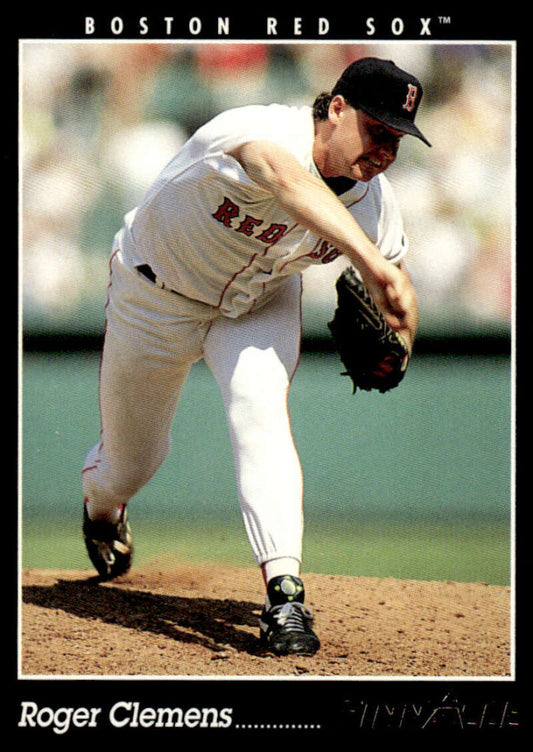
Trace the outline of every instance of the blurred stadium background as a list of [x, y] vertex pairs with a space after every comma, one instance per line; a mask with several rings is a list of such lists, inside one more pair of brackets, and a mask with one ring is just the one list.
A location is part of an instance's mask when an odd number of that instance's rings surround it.
[[[20, 293], [22, 340], [22, 440], [21, 445], [23, 566], [86, 566], [79, 540], [79, 471], [85, 453], [98, 435], [97, 393], [98, 351], [103, 333], [110, 244], [124, 213], [133, 207], [160, 169], [198, 126], [223, 109], [248, 103], [311, 104], [317, 93], [328, 90], [350, 61], [369, 54], [390, 58], [419, 77], [426, 91], [417, 122], [434, 146], [429, 150], [415, 139], [404, 139], [397, 162], [387, 174], [397, 192], [411, 246], [408, 261], [420, 298], [421, 324], [418, 353], [404, 387], [387, 397], [352, 398], [331, 352], [326, 325], [334, 306], [334, 282], [344, 261], [304, 273], [304, 358], [291, 395], [293, 420], [307, 482], [307, 569], [353, 574], [509, 582], [512, 541], [512, 356], [514, 231], [514, 50], [510, 44], [480, 44], [184, 43], [24, 41], [20, 48]], [[234, 496], [232, 465], [216, 390], [200, 363], [180, 407], [176, 430], [181, 442], [179, 457], [171, 458], [135, 506], [136, 526], [146, 530], [142, 556], [217, 557], [250, 564]], [[387, 485], [386, 468], [392, 467], [396, 477]], [[353, 433], [355, 447], [345, 445]]]

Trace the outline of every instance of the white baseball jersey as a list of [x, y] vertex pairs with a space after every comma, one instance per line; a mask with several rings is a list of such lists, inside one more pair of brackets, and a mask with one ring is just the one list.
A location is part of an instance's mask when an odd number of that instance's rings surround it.
[[[225, 316], [235, 318], [265, 304], [287, 280], [287, 275], [301, 271], [311, 264], [325, 264], [336, 259], [341, 253], [331, 244], [316, 236], [287, 215], [269, 192], [250, 179], [241, 166], [228, 152], [244, 143], [256, 140], [275, 142], [291, 152], [309, 173], [320, 176], [313, 159], [314, 123], [311, 107], [294, 107], [274, 104], [239, 107], [220, 114], [198, 130], [160, 174], [138, 207], [128, 214], [117, 239], [125, 257], [132, 266], [147, 264], [165, 286], [189, 298], [215, 307]], [[339, 198], [387, 259], [396, 262], [406, 253], [407, 243], [400, 215], [389, 182], [382, 174], [367, 183], [358, 182]]]

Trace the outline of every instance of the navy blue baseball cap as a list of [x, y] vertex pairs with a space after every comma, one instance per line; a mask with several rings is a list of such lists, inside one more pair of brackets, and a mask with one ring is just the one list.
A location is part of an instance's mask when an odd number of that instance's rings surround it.
[[342, 95], [350, 105], [357, 109], [362, 109], [375, 119], [396, 130], [417, 137], [430, 147], [431, 145], [414, 122], [423, 93], [422, 87], [417, 78], [396, 66], [393, 61], [370, 57], [357, 60], [348, 66], [341, 75], [332, 91], [332, 95]]

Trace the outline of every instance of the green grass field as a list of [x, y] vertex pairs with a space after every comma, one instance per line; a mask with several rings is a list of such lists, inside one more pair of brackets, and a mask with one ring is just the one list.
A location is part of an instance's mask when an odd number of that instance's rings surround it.
[[[304, 354], [291, 391], [290, 406], [294, 432], [304, 471], [306, 516], [304, 570], [322, 573], [509, 584], [512, 548], [511, 499], [511, 380], [509, 358], [421, 357], [414, 359], [404, 383], [387, 395], [363, 393], [352, 397], [347, 379], [339, 378], [340, 367], [335, 355]], [[98, 437], [98, 356], [92, 354], [30, 355], [23, 358], [21, 475], [22, 567], [77, 569], [89, 566], [81, 540], [81, 467], [86, 452]], [[184, 390], [173, 429], [173, 451], [157, 475], [129, 506], [137, 547], [136, 561], [172, 566], [172, 562], [211, 560], [242, 566], [253, 565], [236, 498], [233, 464], [222, 407], [214, 379], [203, 364], [196, 365]]]

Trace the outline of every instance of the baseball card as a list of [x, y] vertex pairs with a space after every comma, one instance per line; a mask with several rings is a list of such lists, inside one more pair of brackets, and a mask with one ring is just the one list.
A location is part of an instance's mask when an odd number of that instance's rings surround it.
[[9, 720], [20, 739], [154, 740], [283, 740], [377, 739], [384, 730], [399, 739], [433, 731], [464, 738], [515, 736], [526, 726], [518, 681], [516, 425], [517, 169], [519, 18], [486, 18], [483, 24], [453, 10], [334, 11], [241, 13], [202, 7], [104, 11], [84, 9], [22, 15], [10, 54], [9, 75], [17, 80], [18, 317], [17, 484], [13, 508], [17, 587]]

